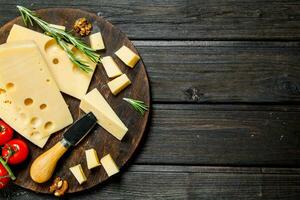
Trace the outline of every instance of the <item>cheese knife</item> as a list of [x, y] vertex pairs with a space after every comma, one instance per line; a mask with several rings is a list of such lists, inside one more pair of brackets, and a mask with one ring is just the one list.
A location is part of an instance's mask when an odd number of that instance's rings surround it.
[[31, 178], [34, 182], [41, 183], [48, 181], [51, 177], [56, 167], [58, 161], [71, 146], [76, 146], [91, 130], [97, 123], [96, 117], [90, 112], [78, 120], [72, 125], [67, 129], [63, 135], [63, 139], [57, 143], [52, 147], [48, 150], [36, 158], [32, 164], [30, 170], [30, 174]]

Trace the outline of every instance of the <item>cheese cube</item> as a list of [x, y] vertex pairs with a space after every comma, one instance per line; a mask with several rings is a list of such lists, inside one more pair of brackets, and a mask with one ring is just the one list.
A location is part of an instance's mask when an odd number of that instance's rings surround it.
[[100, 161], [102, 165], [109, 177], [119, 172], [119, 168], [118, 167], [112, 158], [110, 154], [108, 154], [102, 158], [101, 161]]
[[61, 25], [51, 24], [48, 25], [51, 27], [65, 31], [66, 29], [66, 27]]
[[93, 72], [86, 73], [81, 70], [71, 62], [69, 58], [67, 53], [58, 45], [54, 39], [46, 35], [29, 29], [18, 25], [14, 24], [7, 39], [7, 42], [30, 40], [34, 41], [38, 46], [40, 50], [47, 62], [49, 69], [53, 76], [60, 90], [65, 93], [76, 98], [81, 99], [86, 93], [93, 75], [97, 63], [94, 63], [85, 55], [77, 49], [73, 47], [71, 50], [73, 51], [76, 57], [81, 59], [89, 65]]
[[140, 58], [137, 54], [127, 47], [126, 46], [122, 46], [117, 52], [114, 53], [128, 66], [132, 68], [134, 68], [134, 67], [136, 64], [140, 59]]
[[79, 165], [74, 166], [70, 168], [69, 168], [72, 173], [75, 177], [76, 179], [79, 183], [80, 184], [81, 184], [87, 181], [87, 179], [83, 171], [81, 164], [77, 164]]
[[106, 72], [108, 77], [111, 78], [113, 78], [121, 75], [122, 73], [118, 66], [115, 62], [111, 56], [105, 56], [107, 57], [103, 57], [101, 61], [102, 61], [102, 64]]
[[0, 88], [6, 92], [0, 96], [3, 101], [0, 102], [2, 112], [0, 112], [0, 117], [2, 118], [22, 135], [38, 146], [43, 147], [49, 135], [58, 131], [69, 125], [73, 122], [72, 116], [67, 105], [58, 89], [56, 84], [40, 51], [33, 41], [18, 41], [20, 42], [7, 43], [0, 46]]
[[131, 82], [127, 76], [128, 75], [124, 74], [114, 79], [107, 83], [108, 86], [113, 94], [116, 95], [124, 89], [129, 85], [131, 84]]
[[91, 112], [95, 115], [98, 121], [98, 124], [115, 137], [120, 140], [122, 140], [122, 139], [128, 130], [127, 128], [119, 118], [104, 98], [97, 89], [94, 89], [83, 97], [80, 104], [80, 108], [86, 113]]
[[105, 49], [105, 47], [102, 36], [100, 32], [99, 32], [92, 34], [89, 36], [91, 48], [95, 50], [101, 50]]
[[86, 150], [85, 152], [87, 163], [88, 169], [91, 169], [101, 165], [98, 158], [97, 151], [96, 153], [95, 149], [91, 148], [93, 149]]

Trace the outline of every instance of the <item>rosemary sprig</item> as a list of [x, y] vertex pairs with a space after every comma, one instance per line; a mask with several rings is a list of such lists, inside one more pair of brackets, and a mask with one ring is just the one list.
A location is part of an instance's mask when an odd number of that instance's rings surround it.
[[9, 175], [9, 177], [13, 180], [17, 179], [16, 178], [12, 171], [5, 160], [1, 157], [0, 158], [0, 162], [7, 171]]
[[145, 111], [149, 110], [148, 109], [148, 107], [143, 101], [127, 98], [123, 98], [123, 100], [129, 103], [136, 111], [140, 112], [141, 115], [144, 115]]
[[84, 61], [76, 57], [69, 47], [68, 44], [69, 43], [73, 45], [79, 50], [85, 54], [92, 62], [96, 63], [100, 62], [100, 55], [96, 53], [96, 51], [95, 50], [91, 48], [81, 40], [78, 38], [60, 29], [55, 28], [50, 26], [47, 22], [39, 18], [36, 14], [36, 13], [22, 6], [17, 6], [17, 7], [20, 12], [25, 25], [27, 26], [29, 23], [32, 27], [34, 21], [45, 33], [51, 37], [53, 37], [56, 41], [61, 47], [67, 53], [70, 60], [83, 71], [88, 72], [92, 71], [92, 70], [88, 64]]

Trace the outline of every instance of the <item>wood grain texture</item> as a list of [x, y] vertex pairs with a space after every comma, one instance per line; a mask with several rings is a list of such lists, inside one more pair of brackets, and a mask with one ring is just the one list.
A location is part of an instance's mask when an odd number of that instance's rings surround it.
[[[299, 168], [300, 163], [299, 156], [300, 139], [299, 114], [299, 53], [300, 25], [299, 20], [300, 2], [296, 0], [228, 0], [185, 0], [134, 0], [130, 1], [102, 0], [69, 1], [37, 0], [1, 0], [0, 5], [0, 25], [19, 15], [15, 8], [18, 3], [33, 9], [53, 7], [68, 7], [79, 8], [94, 12], [115, 24], [131, 38], [144, 59], [150, 78], [154, 103], [153, 119], [139, 156], [133, 160], [134, 166], [118, 176], [83, 193], [68, 196], [67, 199], [218, 199], [300, 199], [299, 189], [300, 183]], [[0, 199], [16, 200], [43, 199], [54, 199], [54, 197], [34, 193], [12, 185], [4, 191], [0, 191]], [[206, 167], [202, 165], [232, 166], [236, 167]], [[204, 41], [206, 40], [224, 40], [222, 41]], [[248, 39], [252, 42], [242, 42]], [[275, 168], [281, 165], [285, 168]]]
[[190, 41], [136, 41], [135, 43], [141, 54], [146, 65], [151, 78], [152, 93], [154, 102], [182, 102], [205, 103], [230, 103], [237, 102], [246, 103], [256, 102], [298, 103], [300, 100], [300, 59], [299, 55], [300, 49], [300, 42], [244, 42]]
[[[88, 170], [86, 165], [85, 150], [91, 148], [95, 148], [100, 158], [109, 153], [120, 168], [128, 162], [137, 147], [142, 137], [147, 124], [148, 112], [142, 117], [130, 107], [127, 103], [122, 100], [123, 96], [144, 101], [146, 105], [150, 105], [150, 95], [148, 79], [146, 71], [142, 61], [139, 62], [134, 69], [127, 67], [119, 60], [114, 59], [123, 72], [127, 74], [132, 83], [129, 87], [120, 94], [116, 96], [112, 95], [107, 85], [109, 80], [101, 63], [97, 68], [89, 88], [89, 91], [96, 88], [100, 91], [120, 118], [128, 128], [128, 132], [121, 142], [115, 138], [101, 127], [97, 126], [80, 144], [66, 154], [57, 165], [56, 170], [53, 175], [54, 178], [58, 176], [63, 177], [68, 180], [70, 193], [84, 190], [102, 182], [109, 178], [103, 168], [98, 168], [94, 170]], [[67, 30], [71, 30], [75, 21], [79, 18], [86, 17], [93, 25], [93, 32], [101, 31], [106, 47], [105, 52], [101, 53], [102, 56], [109, 55], [115, 58], [114, 52], [124, 45], [137, 52], [133, 45], [126, 36], [121, 31], [105, 20], [97, 15], [76, 9], [68, 9], [45, 9], [37, 12], [42, 18], [50, 23], [67, 26]], [[36, 184], [30, 179], [29, 172], [29, 167], [35, 158], [39, 155], [62, 139], [63, 130], [50, 138], [43, 150], [30, 143], [31, 156], [27, 163], [22, 167], [16, 170], [17, 178], [15, 184], [37, 192], [48, 193], [51, 180], [43, 184]], [[84, 114], [79, 107], [79, 100], [64, 94], [64, 97], [75, 120], [79, 118]], [[75, 178], [70, 171], [69, 168], [78, 164], [82, 164], [84, 172], [89, 179], [85, 184], [79, 185]], [[0, 30], [0, 43], [4, 43], [13, 24], [18, 24], [23, 25], [20, 17], [3, 26]]]
[[17, 16], [15, 5], [20, 4], [35, 9], [54, 7], [70, 7], [84, 9], [95, 13], [106, 18], [119, 27], [132, 39], [175, 39], [228, 40], [252, 40], [259, 39], [272, 40], [276, 39], [281, 40], [300, 40], [300, 2], [296, 0], [279, 0], [275, 1], [265, 0], [232, 0], [228, 1], [218, 0], [165, 0], [161, 1], [155, 0], [133, 0], [129, 1], [107, 0], [89, 0], [81, 1], [75, 0], [61, 1], [45, 0], [41, 1], [37, 0], [26, 0], [24, 1], [12, 0], [10, 1], [3, 1], [0, 11], [1, 15], [0, 24], [2, 24]]
[[[68, 195], [66, 199], [78, 199], [85, 200], [92, 199], [96, 200], [105, 199], [171, 199], [207, 199], [209, 200], [222, 199], [230, 200], [235, 199], [268, 199], [272, 200], [279, 199], [294, 200], [300, 198], [300, 174], [299, 169], [291, 172], [277, 174], [276, 171], [282, 169], [271, 169], [272, 173], [262, 172], [262, 168], [203, 167], [197, 166], [164, 166], [136, 165], [129, 168], [124, 175], [115, 177], [102, 185], [97, 186], [86, 193], [82, 193], [73, 195]], [[56, 199], [55, 197], [47, 195], [42, 196], [28, 191], [24, 191], [18, 187], [12, 187], [0, 193], [0, 197], [9, 200], [19, 200], [20, 198], [24, 200], [44, 198], [45, 200]], [[269, 169], [264, 168], [264, 172]]]
[[214, 165], [247, 166], [300, 166], [300, 125], [299, 121], [300, 117], [300, 109], [299, 105], [284, 106], [244, 105], [195, 105], [173, 104], [164, 104], [158, 105], [154, 104], [153, 108], [152, 121], [149, 132], [142, 149], [135, 162], [141, 164], [165, 164]]

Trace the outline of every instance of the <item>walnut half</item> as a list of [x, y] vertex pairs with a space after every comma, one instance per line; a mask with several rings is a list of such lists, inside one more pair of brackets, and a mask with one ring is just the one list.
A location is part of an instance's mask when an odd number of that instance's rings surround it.
[[76, 20], [73, 27], [76, 32], [80, 34], [80, 36], [87, 36], [91, 33], [92, 29], [92, 24], [88, 22], [86, 18], [80, 18]]
[[63, 180], [63, 182], [61, 188], [55, 191], [54, 194], [55, 196], [59, 197], [64, 195], [64, 194], [68, 189], [68, 182], [65, 180]]
[[58, 177], [54, 179], [53, 183], [50, 187], [49, 191], [52, 193], [54, 192], [62, 186], [62, 179], [59, 177]]
[[55, 196], [60, 196], [65, 195], [63, 194], [67, 191], [68, 187], [68, 182], [59, 177], [58, 177], [56, 179], [55, 177], [53, 184], [50, 186], [49, 190], [52, 194], [53, 192]]

